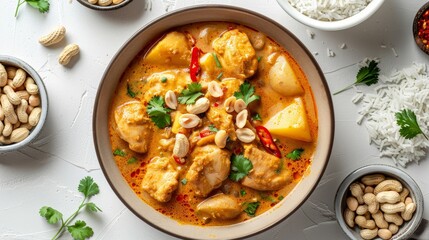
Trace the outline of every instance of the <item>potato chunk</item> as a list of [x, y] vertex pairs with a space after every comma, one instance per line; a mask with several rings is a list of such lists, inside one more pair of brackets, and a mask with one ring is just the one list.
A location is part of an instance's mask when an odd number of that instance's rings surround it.
[[187, 37], [183, 33], [177, 32], [170, 32], [150, 50], [145, 59], [145, 63], [157, 65], [168, 65], [176, 67], [186, 68], [190, 66], [190, 48]]
[[200, 203], [197, 207], [197, 213], [203, 216], [216, 219], [222, 219], [222, 220], [235, 218], [242, 212], [241, 207], [234, 198], [224, 194], [220, 193], [208, 198]]
[[265, 127], [273, 134], [286, 137], [308, 142], [311, 142], [312, 140], [305, 107], [301, 98], [295, 98], [291, 104], [275, 115], [265, 124]]
[[270, 69], [268, 75], [269, 81], [272, 89], [280, 94], [284, 96], [289, 96], [300, 95], [304, 93], [304, 91], [292, 68], [286, 59], [285, 55], [280, 55], [276, 60], [274, 64]]

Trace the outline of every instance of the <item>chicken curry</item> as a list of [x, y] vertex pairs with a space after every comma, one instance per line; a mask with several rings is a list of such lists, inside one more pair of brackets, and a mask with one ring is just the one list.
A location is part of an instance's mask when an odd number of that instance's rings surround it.
[[293, 189], [310, 167], [316, 144], [318, 123], [315, 104], [310, 86], [302, 70], [286, 50], [262, 33], [238, 24], [223, 22], [206, 22], [182, 26], [167, 32], [151, 45], [141, 51], [130, 64], [124, 73], [116, 89], [109, 114], [109, 125], [112, 153], [123, 176], [137, 195], [156, 210], [182, 223], [198, 225], [227, 225], [241, 222], [263, 213], [279, 203]]

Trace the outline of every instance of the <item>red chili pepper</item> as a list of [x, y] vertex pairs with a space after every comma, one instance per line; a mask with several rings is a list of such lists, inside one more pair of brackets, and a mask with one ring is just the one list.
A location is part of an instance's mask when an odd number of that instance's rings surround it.
[[270, 133], [265, 127], [261, 126], [257, 126], [255, 129], [258, 136], [262, 143], [262, 144], [266, 151], [275, 156], [279, 158], [281, 158], [281, 153], [279, 149], [275, 143], [274, 142], [272, 137]]
[[197, 47], [193, 47], [191, 51], [191, 58], [190, 71], [190, 75], [191, 79], [193, 82], [197, 82], [197, 75], [198, 75], [200, 70], [199, 61], [199, 55], [200, 51]]
[[173, 157], [176, 162], [177, 163], [181, 165], [185, 164], [185, 162], [186, 162], [184, 158], [181, 158], [177, 156], [173, 155]]
[[209, 129], [205, 129], [201, 131], [199, 135], [200, 135], [200, 138], [202, 138], [206, 137], [213, 134], [212, 133]]

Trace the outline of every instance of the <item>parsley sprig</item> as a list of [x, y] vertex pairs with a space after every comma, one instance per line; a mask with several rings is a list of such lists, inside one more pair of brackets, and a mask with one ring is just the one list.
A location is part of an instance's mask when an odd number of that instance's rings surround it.
[[50, 3], [49, 5], [49, 0], [18, 0], [18, 1], [15, 12], [15, 17], [17, 17], [20, 6], [25, 3], [28, 3], [30, 6], [39, 10], [39, 12], [44, 13], [49, 11]]
[[249, 83], [247, 82], [242, 83], [239, 88], [241, 90], [239, 91], [234, 93], [234, 95], [237, 99], [241, 99], [248, 105], [252, 102], [260, 99], [260, 97], [259, 96], [254, 94], [255, 90], [253, 86]]
[[304, 149], [300, 148], [296, 149], [295, 149], [286, 155], [286, 157], [292, 160], [299, 160], [301, 157], [302, 152], [303, 154]]
[[161, 129], [171, 124], [171, 117], [169, 113], [171, 110], [168, 108], [164, 107], [164, 103], [165, 103], [163, 98], [159, 96], [154, 96], [149, 102], [148, 106], [146, 110], [149, 116], [156, 126]]
[[357, 74], [355, 83], [352, 84], [341, 90], [334, 93], [333, 95], [335, 95], [347, 90], [353, 87], [353, 86], [365, 84], [369, 86], [378, 82], [378, 78], [380, 70], [378, 66], [378, 62], [374, 60], [372, 60], [367, 64], [369, 65], [361, 67]]
[[188, 105], [190, 104], [194, 104], [197, 99], [204, 94], [201, 92], [202, 88], [202, 85], [198, 83], [192, 83], [187, 85], [187, 89], [184, 89], [180, 94], [178, 98], [179, 103]]
[[407, 139], [410, 139], [415, 137], [416, 135], [421, 134], [428, 140], [428, 137], [424, 134], [419, 125], [417, 121], [417, 118], [415, 114], [412, 110], [408, 109], [403, 109], [402, 111], [395, 113], [395, 118], [396, 116], [397, 123], [400, 127], [400, 135]]
[[245, 203], [246, 209], [243, 211], [249, 215], [249, 216], [254, 217], [259, 206], [260, 206], [260, 202], [258, 200], [257, 202]]
[[48, 223], [53, 224], [62, 223], [58, 232], [54, 235], [53, 240], [58, 239], [65, 230], [66, 229], [71, 235], [74, 239], [79, 240], [83, 240], [91, 237], [94, 233], [91, 227], [87, 226], [85, 221], [77, 220], [72, 226], [71, 222], [78, 214], [84, 208], [91, 212], [97, 212], [101, 210], [97, 205], [88, 201], [91, 197], [99, 193], [99, 186], [95, 183], [91, 177], [88, 176], [81, 180], [77, 190], [85, 196], [78, 208], [70, 217], [65, 220], [63, 218], [63, 214], [57, 210], [53, 208], [45, 206], [39, 210], [39, 214], [46, 219]]
[[232, 180], [236, 182], [241, 180], [242, 179], [253, 169], [253, 165], [251, 161], [242, 155], [232, 155], [231, 160], [231, 171], [229, 177]]

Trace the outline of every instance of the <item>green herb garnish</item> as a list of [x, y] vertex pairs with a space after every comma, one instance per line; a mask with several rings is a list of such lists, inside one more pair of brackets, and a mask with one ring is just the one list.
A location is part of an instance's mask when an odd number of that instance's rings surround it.
[[302, 152], [303, 154], [304, 149], [300, 148], [296, 149], [295, 149], [291, 152], [286, 155], [286, 157], [292, 160], [299, 160], [301, 157]]
[[133, 98], [137, 95], [136, 94], [134, 91], [133, 92], [129, 83], [127, 83], [127, 95], [128, 95], [132, 98]]
[[119, 156], [124, 157], [126, 155], [125, 151], [122, 150], [118, 148], [114, 150], [113, 155], [115, 156]]
[[85, 196], [78, 208], [70, 217], [65, 220], [63, 218], [63, 214], [57, 210], [50, 207], [44, 206], [39, 210], [39, 214], [46, 219], [48, 223], [53, 224], [61, 223], [60, 229], [57, 232], [52, 239], [58, 239], [65, 230], [66, 229], [71, 235], [74, 239], [79, 240], [83, 240], [92, 237], [94, 233], [91, 227], [87, 226], [85, 222], [81, 220], [77, 220], [72, 226], [71, 222], [79, 213], [81, 209], [85, 208], [91, 212], [97, 212], [102, 210], [93, 203], [88, 201], [91, 197], [99, 193], [99, 186], [95, 183], [91, 177], [88, 176], [81, 180], [77, 190]]
[[252, 120], [257, 121], [262, 121], [262, 119], [260, 115], [258, 114], [260, 113], [256, 113], [253, 117], [252, 115]]
[[162, 84], [163, 83], [167, 82], [167, 77], [163, 76], [161, 79]]
[[127, 162], [128, 164], [132, 164], [137, 162], [139, 160], [135, 157], [132, 157], [128, 159]]
[[208, 126], [208, 129], [212, 132], [217, 132], [220, 130], [218, 129], [212, 124]]
[[146, 111], [151, 119], [157, 127], [162, 129], [171, 124], [171, 117], [169, 113], [171, 110], [165, 107], [164, 106], [164, 100], [162, 97], [158, 96], [154, 96], [149, 102], [148, 106]]
[[245, 177], [253, 167], [253, 165], [251, 161], [243, 156], [244, 155], [232, 155], [231, 160], [232, 164], [231, 165], [231, 171], [229, 177], [232, 180], [236, 182], [239, 181]]
[[419, 125], [415, 114], [412, 110], [408, 109], [405, 109], [401, 111], [396, 113], [395, 114], [395, 118], [396, 116], [397, 123], [400, 127], [400, 135], [407, 139], [410, 139], [415, 137], [416, 135], [421, 134], [428, 140], [427, 136], [424, 134]]
[[283, 200], [284, 198], [283, 194], [282, 196], [281, 194], [278, 198], [279, 201]]
[[186, 185], [187, 183], [187, 179], [185, 178], [184, 177], [181, 181], [182, 185]]
[[279, 174], [280, 174], [284, 167], [284, 161], [282, 157], [280, 160], [280, 162], [278, 168], [276, 169], [276, 173]]
[[254, 217], [259, 206], [260, 206], [260, 202], [258, 201], [259, 202], [246, 203], [246, 209], [243, 211], [249, 215], [249, 216]]
[[220, 72], [218, 76], [217, 75], [216, 79], [219, 80], [222, 78], [223, 74], [223, 72]]
[[245, 196], [247, 193], [244, 189], [240, 189], [240, 196]]
[[217, 68], [222, 68], [222, 66], [220, 62], [216, 53], [212, 53], [213, 56], [216, 64]]
[[269, 195], [264, 193], [260, 193], [261, 198], [264, 200], [272, 202], [276, 202], [275, 201], [273, 197]]
[[50, 4], [48, 0], [18, 0], [18, 1], [15, 12], [15, 17], [17, 17], [19, 8], [22, 4], [27, 3], [32, 7], [39, 10], [39, 12], [44, 13], [49, 11]]
[[190, 104], [194, 104], [197, 99], [201, 96], [203, 96], [203, 93], [201, 92], [202, 88], [201, 84], [197, 83], [192, 83], [187, 85], [187, 89], [182, 90], [179, 97], [178, 98], [179, 103], [188, 105]]
[[354, 83], [339, 91], [333, 94], [334, 95], [338, 94], [351, 88], [355, 85], [355, 86], [365, 84], [369, 86], [378, 82], [378, 78], [380, 70], [378, 66], [378, 62], [374, 61], [376, 60], [371, 60], [367, 66], [361, 67], [357, 74], [355, 83]]
[[252, 102], [260, 99], [260, 97], [259, 96], [254, 94], [255, 90], [253, 86], [249, 83], [248, 82], [244, 82], [244, 83], [240, 85], [240, 90], [239, 92], [235, 92], [234, 95], [237, 99], [241, 99], [248, 105]]
[[262, 58], [262, 56], [258, 56], [257, 59], [258, 62], [260, 62]]

